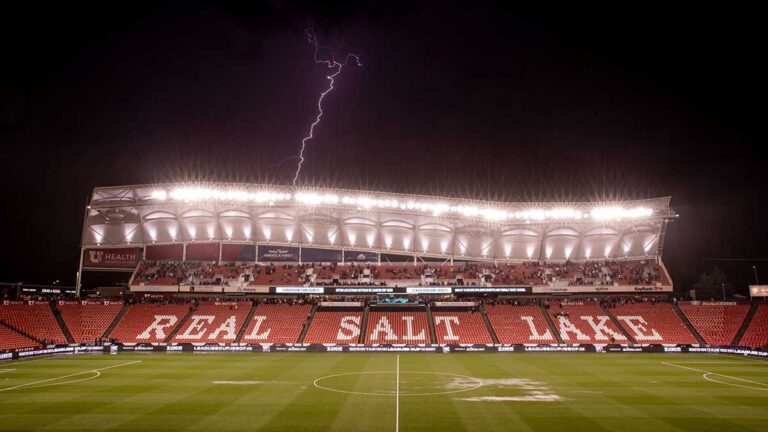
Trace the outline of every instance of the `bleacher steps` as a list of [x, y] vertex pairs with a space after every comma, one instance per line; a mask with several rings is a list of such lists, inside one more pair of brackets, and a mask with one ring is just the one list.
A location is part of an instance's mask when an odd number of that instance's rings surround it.
[[427, 304], [427, 313], [428, 321], [430, 336], [432, 343], [439, 343], [436, 333], [434, 323], [434, 319], [432, 313], [431, 307]]
[[196, 310], [195, 306], [190, 306], [189, 310], [186, 314], [169, 334], [164, 341], [166, 343], [170, 343], [176, 335], [182, 328], [188, 320]]
[[122, 319], [125, 314], [131, 305], [125, 303], [111, 324], [107, 328], [101, 338], [104, 339], [109, 337]]
[[245, 334], [247, 329], [255, 314], [256, 309], [258, 305], [256, 302], [251, 302], [251, 308], [246, 318], [239, 331], [234, 343], [240, 343], [242, 338]]
[[759, 307], [758, 303], [754, 302], [751, 305], [750, 309], [745, 317], [744, 321], [738, 331], [732, 342], [732, 345], [737, 346], [751, 323], [753, 318]]
[[0, 325], [5, 327], [23, 336], [36, 342], [41, 345], [42, 345], [42, 341], [23, 331], [3, 321], [0, 321]]
[[702, 337], [697, 331], [681, 309], [677, 303], [673, 303], [673, 309], [678, 316], [689, 331], [694, 337], [700, 345], [704, 346], [706, 343]]
[[366, 336], [368, 319], [369, 317], [370, 308], [367, 305], [364, 309], [362, 318], [361, 323], [361, 330], [360, 335], [358, 339], [358, 343], [360, 344], [364, 344]]
[[613, 323], [627, 339], [630, 343], [635, 344], [637, 343], [630, 333], [623, 327], [619, 321], [610, 311], [610, 310], [600, 305], [601, 309], [603, 310]]
[[50, 302], [49, 305], [57, 323], [66, 339], [68, 344], [75, 344], [75, 341], [66, 325], [61, 316], [61, 313], [54, 302]]
[[500, 344], [499, 340], [495, 332], [487, 315], [487, 312], [484, 306], [482, 304], [479, 306], [481, 315], [494, 344]]
[[558, 329], [547, 310], [543, 305], [540, 305], [540, 309], [549, 327], [551, 332], [559, 344], [564, 344]]
[[318, 305], [314, 305], [311, 310], [309, 316], [305, 322], [304, 327], [301, 332], [298, 339], [297, 343], [303, 343], [306, 336], [314, 318], [315, 313], [316, 313], [319, 306]]

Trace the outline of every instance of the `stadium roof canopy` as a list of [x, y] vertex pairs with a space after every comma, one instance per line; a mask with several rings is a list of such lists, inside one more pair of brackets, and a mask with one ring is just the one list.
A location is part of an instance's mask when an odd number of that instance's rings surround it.
[[369, 251], [382, 253], [462, 260], [500, 260], [509, 261], [660, 257], [666, 224], [676, 216], [670, 205], [670, 197], [617, 202], [525, 203], [507, 203], [353, 190], [305, 188], [254, 184], [161, 184], [95, 188], [86, 212], [83, 231], [83, 247], [95, 247], [201, 242], [246, 243]]

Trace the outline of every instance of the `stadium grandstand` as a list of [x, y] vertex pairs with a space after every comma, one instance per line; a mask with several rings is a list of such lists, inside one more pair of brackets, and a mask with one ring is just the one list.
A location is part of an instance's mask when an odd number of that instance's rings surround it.
[[[39, 289], [0, 304], [0, 350], [17, 353], [44, 348], [86, 346], [188, 350], [208, 346], [269, 350], [381, 349], [407, 346], [428, 351], [475, 347], [480, 350], [525, 350], [529, 347], [585, 347], [589, 350], [620, 349], [631, 347], [677, 349], [723, 347], [764, 348], [768, 340], [768, 308], [756, 301], [683, 301], [674, 295], [673, 283], [661, 259], [666, 225], [677, 217], [667, 198], [609, 203], [504, 203], [346, 190], [316, 190], [258, 185], [160, 185], [95, 188], [85, 212], [77, 290], [74, 296], [46, 296]], [[106, 275], [121, 287], [96, 286]]]

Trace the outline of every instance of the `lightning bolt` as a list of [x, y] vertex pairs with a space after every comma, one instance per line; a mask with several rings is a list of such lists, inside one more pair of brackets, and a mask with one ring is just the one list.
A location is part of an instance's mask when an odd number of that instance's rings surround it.
[[[299, 160], [296, 172], [293, 181], [293, 185], [296, 186], [304, 160], [304, 152], [308, 141], [314, 138], [314, 131], [320, 122], [323, 115], [322, 103], [326, 95], [333, 91], [336, 77], [340, 74], [349, 61], [353, 60], [358, 67], [363, 65], [358, 55], [349, 52], [344, 58], [342, 63], [336, 60], [336, 50], [329, 47], [320, 45], [314, 32], [310, 27], [304, 31], [310, 44], [314, 45], [314, 60], [316, 64], [325, 64], [330, 73], [326, 76], [329, 85], [321, 92], [317, 102], [317, 114], [314, 121], [311, 125], [308, 134], [301, 140], [301, 146], [298, 158]], [[320, 51], [330, 51], [331, 55], [330, 59], [324, 60], [318, 57]]]

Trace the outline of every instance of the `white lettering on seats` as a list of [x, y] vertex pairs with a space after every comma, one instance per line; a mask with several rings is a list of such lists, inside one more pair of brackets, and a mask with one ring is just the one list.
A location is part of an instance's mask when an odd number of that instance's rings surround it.
[[414, 316], [402, 316], [402, 320], [406, 321], [407, 330], [407, 334], [402, 338], [405, 340], [425, 340], [425, 330], [422, 328], [418, 335], [413, 335], [413, 324]]
[[227, 320], [220, 325], [208, 338], [210, 340], [214, 340], [218, 337], [221, 332], [226, 332], [222, 339], [232, 340], [236, 339], [236, 316], [230, 316]]
[[577, 340], [588, 341], [589, 337], [583, 334], [567, 317], [560, 315], [558, 317], [559, 327], [559, 331], [561, 336], [563, 340], [570, 340], [569, 333], [573, 333], [576, 337]]
[[163, 329], [173, 326], [179, 319], [174, 315], [155, 315], [155, 319], [153, 323], [145, 330], [141, 334], [137, 336], [137, 339], [150, 339], [151, 333], [155, 332], [155, 339], [160, 340], [165, 339], [166, 335]]
[[534, 316], [520, 316], [520, 319], [527, 322], [530, 330], [529, 340], [551, 340], [552, 336], [549, 329], [546, 329], [543, 335], [539, 334], [534, 324]]
[[458, 316], [436, 316], [435, 321], [436, 325], [440, 325], [440, 322], [444, 324], [446, 328], [446, 336], [442, 339], [447, 340], [459, 340], [459, 336], [454, 335], [451, 323], [455, 323], [456, 325], [460, 324]]
[[610, 318], [607, 316], [597, 316], [598, 323], [595, 322], [595, 317], [591, 316], [580, 316], [580, 318], [589, 324], [595, 332], [595, 340], [610, 340], [611, 335], [616, 340], [626, 340], [625, 336], [610, 329], [606, 324]]
[[206, 321], [209, 325], [214, 321], [215, 316], [211, 315], [194, 315], [190, 318], [191, 322], [191, 326], [190, 324], [182, 335], [177, 336], [177, 339], [188, 339], [197, 340], [202, 338], [207, 331], [204, 327]]
[[396, 334], [394, 333], [388, 320], [386, 316], [381, 316], [372, 333], [370, 339], [373, 340], [378, 340], [378, 335], [382, 332], [386, 333], [384, 339], [388, 341], [397, 340], [398, 338]]
[[650, 329], [650, 334], [648, 334], [648, 329], [646, 328], [647, 322], [640, 316], [617, 316], [617, 319], [622, 321], [631, 329], [634, 334], [633, 337], [638, 341], [644, 340], [647, 341], [654, 341], [663, 340], [663, 337], [654, 329]]
[[254, 316], [253, 319], [256, 323], [251, 333], [245, 336], [244, 339], [248, 339], [263, 340], [267, 339], [272, 329], [266, 329], [264, 332], [260, 333], [259, 332], [263, 323], [267, 316]]
[[[360, 335], [360, 316], [344, 316], [340, 321], [340, 327], [337, 333], [337, 340], [352, 340]], [[349, 330], [350, 334], [345, 334], [342, 330], [343, 329]]]

